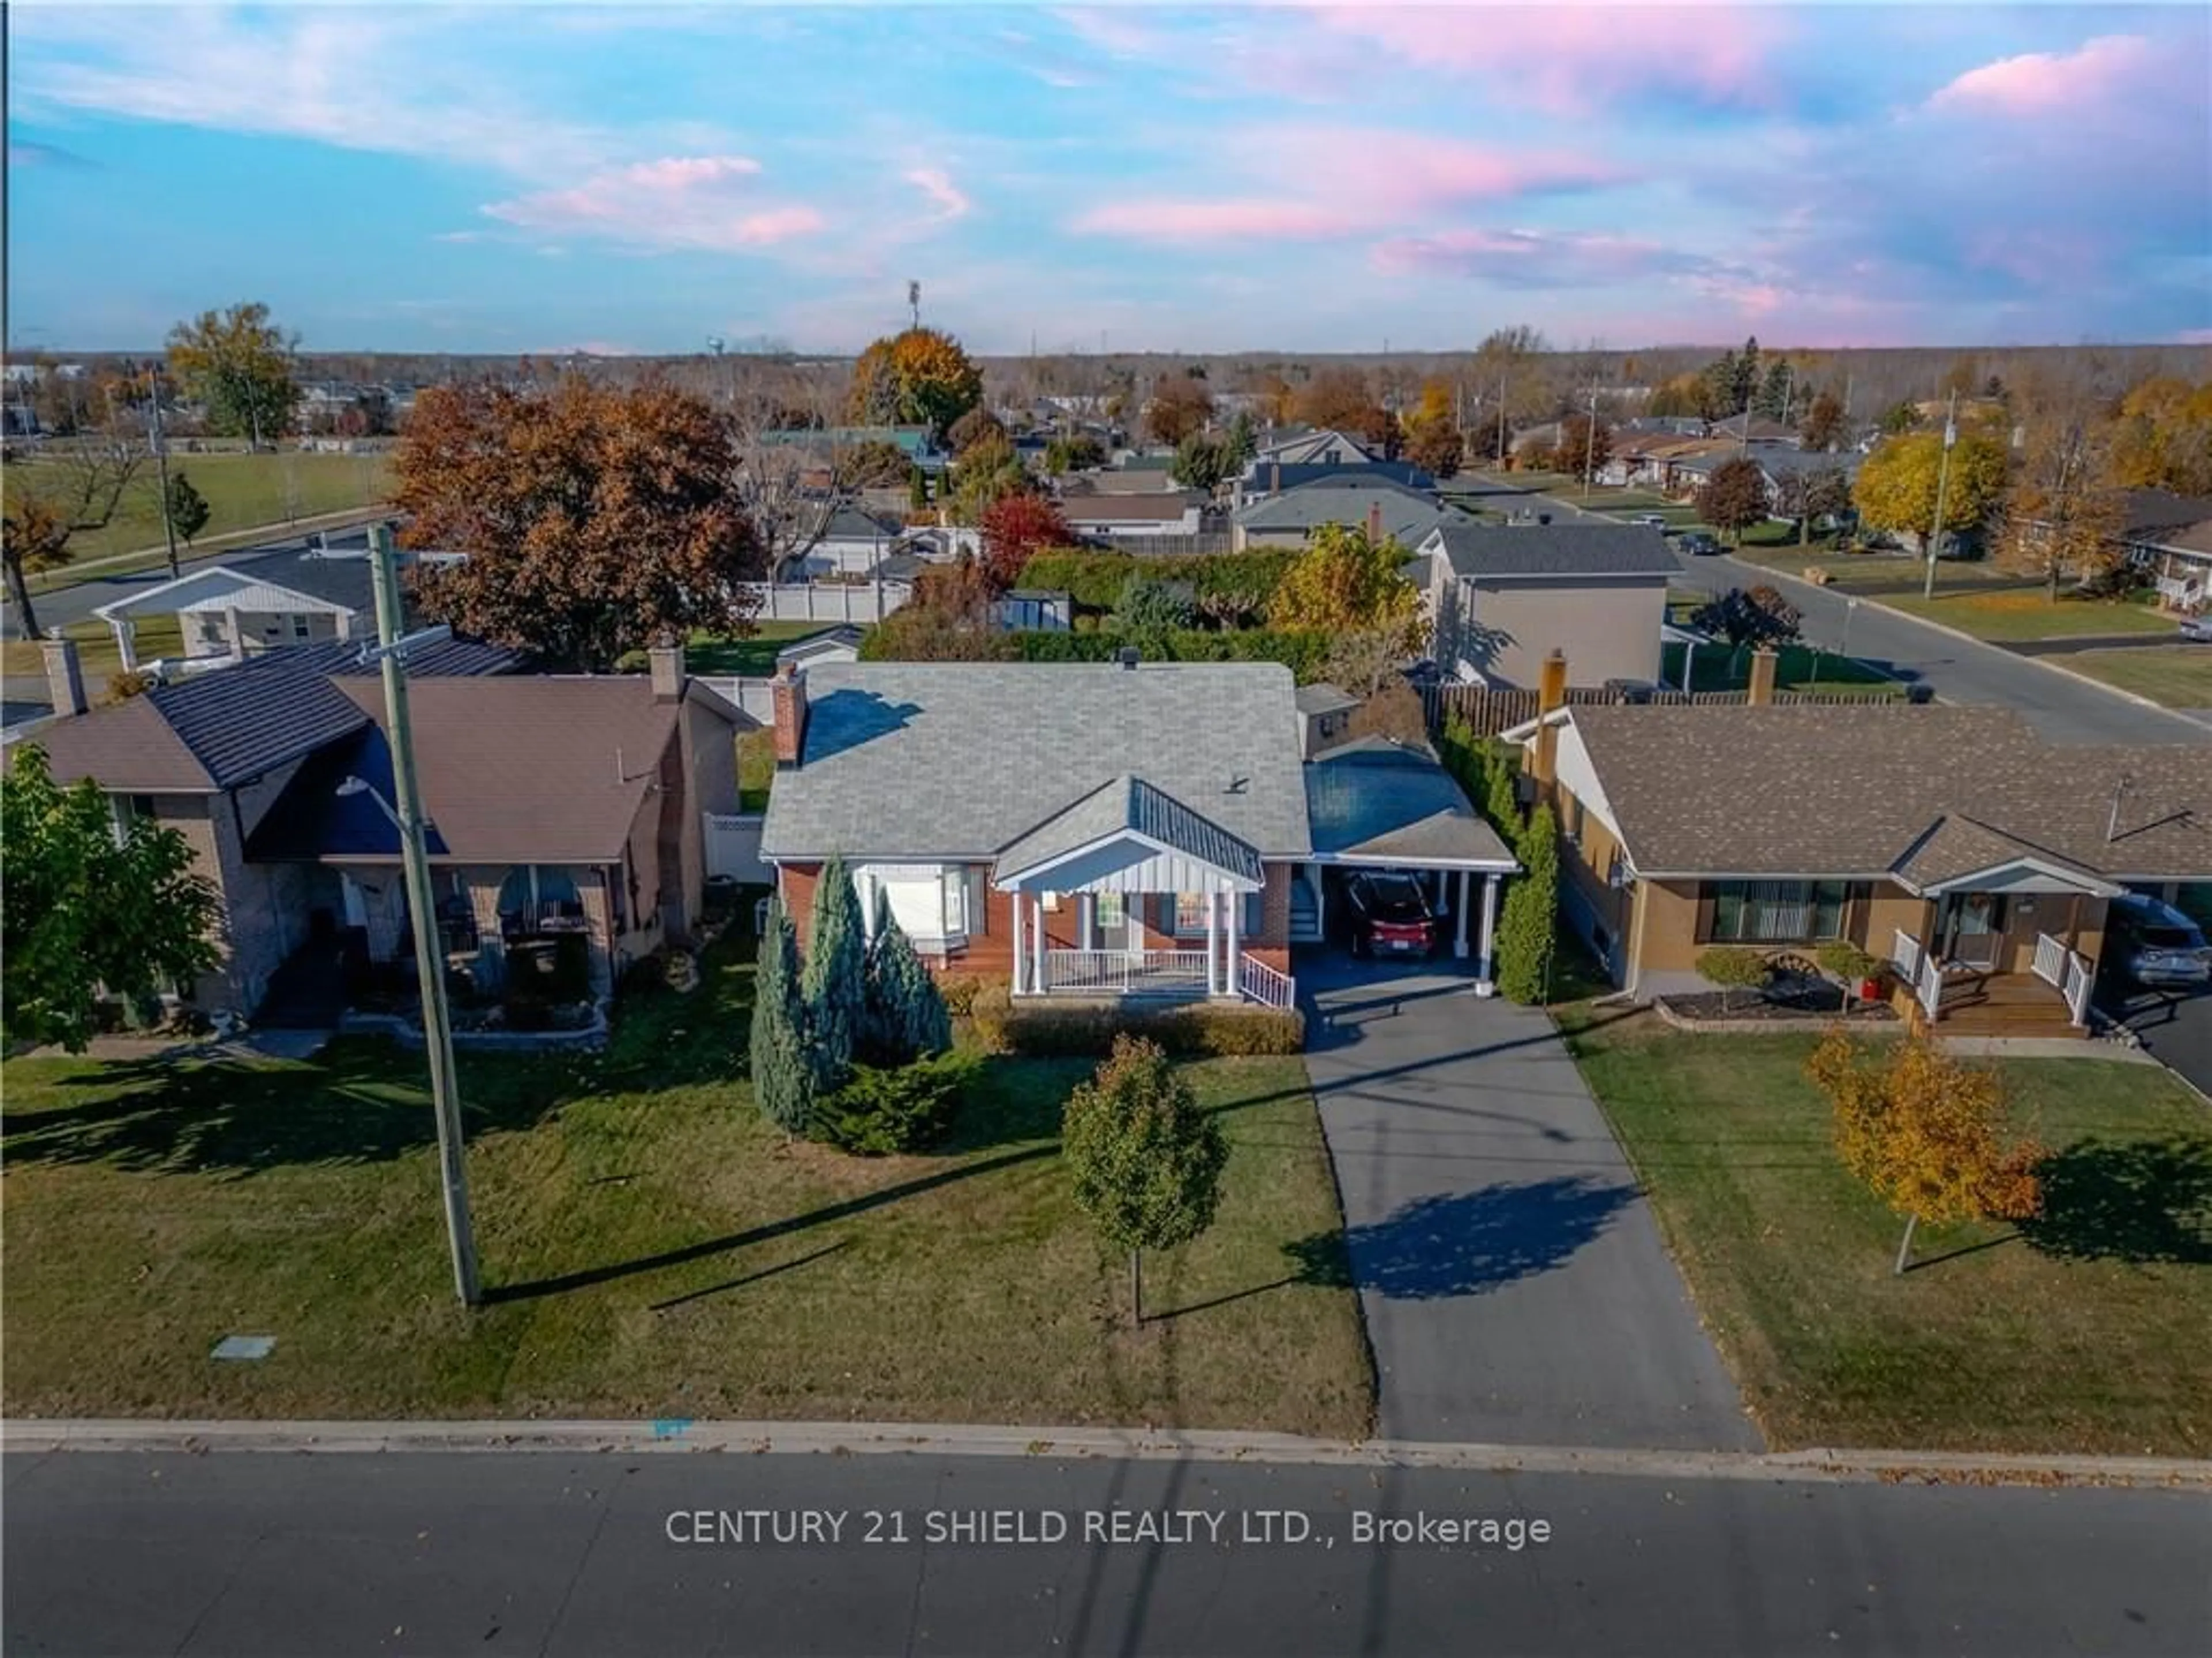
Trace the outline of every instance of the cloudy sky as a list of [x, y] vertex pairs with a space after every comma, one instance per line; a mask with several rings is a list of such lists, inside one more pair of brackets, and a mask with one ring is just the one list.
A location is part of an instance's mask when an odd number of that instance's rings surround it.
[[909, 277], [922, 282], [925, 315], [985, 351], [1450, 349], [1521, 321], [1568, 345], [1736, 341], [1833, 345], [2212, 339], [2212, 12], [2201, 6], [1328, 5], [1018, 7], [179, 6], [155, 10], [21, 0], [10, 8], [9, 336], [17, 349], [148, 346], [185, 312], [259, 297], [315, 349], [696, 350], [710, 335], [846, 350], [900, 323]]

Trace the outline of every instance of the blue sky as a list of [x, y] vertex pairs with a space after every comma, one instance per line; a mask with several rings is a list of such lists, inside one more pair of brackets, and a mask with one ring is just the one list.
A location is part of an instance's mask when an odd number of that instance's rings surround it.
[[245, 297], [265, 300], [311, 349], [690, 351], [714, 335], [844, 351], [901, 323], [908, 278], [922, 282], [925, 316], [982, 351], [1464, 349], [1498, 325], [1528, 322], [1565, 346], [1761, 340], [1803, 346], [2212, 340], [2212, 13], [2200, 6], [1421, 6], [1052, 7], [116, 6], [21, 0], [10, 9], [9, 334], [15, 349], [147, 347], [178, 317]]

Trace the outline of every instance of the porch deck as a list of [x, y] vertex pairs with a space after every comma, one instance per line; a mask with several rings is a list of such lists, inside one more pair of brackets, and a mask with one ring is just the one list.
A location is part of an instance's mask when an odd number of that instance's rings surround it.
[[1900, 977], [1892, 1003], [1913, 1029], [1957, 1035], [2007, 1035], [2083, 1038], [2089, 1035], [2087, 1010], [2093, 964], [2050, 935], [2039, 936], [2033, 969], [2024, 974], [1941, 960], [1900, 929], [1893, 938], [1891, 959]]
[[1246, 954], [1237, 957], [1233, 985], [1226, 951], [1213, 952], [1212, 975], [1206, 950], [1048, 949], [1044, 951], [1042, 984], [1037, 993], [1077, 997], [1191, 1001], [1224, 996], [1274, 1007], [1288, 1007], [1295, 1003], [1295, 981]]

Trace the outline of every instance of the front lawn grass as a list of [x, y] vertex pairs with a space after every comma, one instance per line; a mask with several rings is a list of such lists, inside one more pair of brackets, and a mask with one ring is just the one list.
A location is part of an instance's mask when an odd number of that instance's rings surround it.
[[[70, 638], [78, 643], [80, 665], [88, 698], [94, 702], [108, 701], [107, 680], [121, 669], [120, 653], [111, 628], [96, 618], [87, 618], [58, 629], [48, 629], [48, 635]], [[184, 656], [180, 617], [172, 613], [138, 618], [134, 633], [134, 652], [140, 663]], [[13, 640], [0, 643], [0, 671], [10, 675], [33, 676], [45, 672], [43, 653], [38, 641]]]
[[2086, 598], [2066, 594], [2054, 601], [2041, 586], [1979, 592], [1943, 592], [1952, 582], [1950, 570], [1938, 568], [1938, 594], [1931, 600], [1912, 594], [1884, 596], [1882, 603], [1907, 614], [1942, 623], [1991, 642], [2111, 635], [2172, 635], [2177, 628], [2173, 619], [2142, 603]]
[[[421, 1057], [379, 1042], [343, 1039], [313, 1062], [15, 1060], [4, 1077], [5, 1410], [14, 1416], [759, 1418], [1176, 1424], [1357, 1436], [1370, 1424], [1371, 1388], [1353, 1295], [1291, 1246], [1341, 1231], [1333, 1181], [1297, 1059], [1218, 1059], [1184, 1068], [1233, 1146], [1218, 1224], [1202, 1240], [1146, 1261], [1147, 1326], [1126, 1328], [1126, 1260], [1102, 1247], [1073, 1207], [1056, 1149], [1060, 1108], [1088, 1063], [993, 1060], [951, 1143], [936, 1155], [860, 1161], [783, 1139], [759, 1120], [742, 1073], [751, 968], [747, 947], [708, 951], [702, 990], [629, 997], [604, 1055], [462, 1055], [471, 1191], [489, 1301], [471, 1315], [452, 1296]], [[214, 1363], [208, 1350], [226, 1333], [274, 1335], [266, 1362]]]
[[2021, 1127], [2050, 1146], [2045, 1219], [2024, 1228], [1994, 1224], [1920, 1229], [1913, 1271], [1891, 1275], [1902, 1221], [1844, 1173], [1833, 1149], [1828, 1103], [1802, 1074], [1815, 1037], [1678, 1035], [1646, 1013], [1626, 1019], [1587, 1007], [1564, 1011], [1571, 1049], [1650, 1193], [1670, 1246], [1762, 1426], [1777, 1448], [1821, 1446], [2201, 1456], [2212, 1453], [2212, 1368], [2206, 1365], [2203, 1332], [2212, 1326], [2212, 1116], [2179, 1082], [2154, 1067], [2093, 1059], [1998, 1060]]
[[[1883, 697], [1903, 695], [1903, 686], [1854, 658], [1793, 643], [1778, 648], [1777, 667], [1777, 689], [1847, 692]], [[1747, 689], [1753, 650], [1748, 647], [1733, 648], [1722, 642], [1698, 646], [1691, 659], [1691, 689], [1695, 692], [1735, 691]], [[1662, 683], [1672, 689], [1681, 689], [1684, 646], [1669, 642], [1662, 646]]]
[[2172, 708], [2212, 708], [2212, 647], [2200, 642], [2078, 652], [2047, 659]]

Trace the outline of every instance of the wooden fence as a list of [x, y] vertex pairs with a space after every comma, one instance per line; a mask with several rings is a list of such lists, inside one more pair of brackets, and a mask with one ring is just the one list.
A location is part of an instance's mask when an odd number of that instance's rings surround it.
[[[1536, 718], [1540, 695], [1534, 689], [1494, 688], [1474, 684], [1433, 684], [1421, 689], [1424, 710], [1431, 732], [1441, 732], [1446, 720], [1456, 715], [1471, 726], [1475, 737], [1490, 737]], [[1568, 706], [1743, 706], [1750, 701], [1747, 690], [1693, 692], [1659, 689], [1570, 688], [1565, 696]], [[1881, 698], [1848, 692], [1788, 690], [1776, 692], [1771, 699], [1774, 706], [1905, 706], [1909, 697]]]

